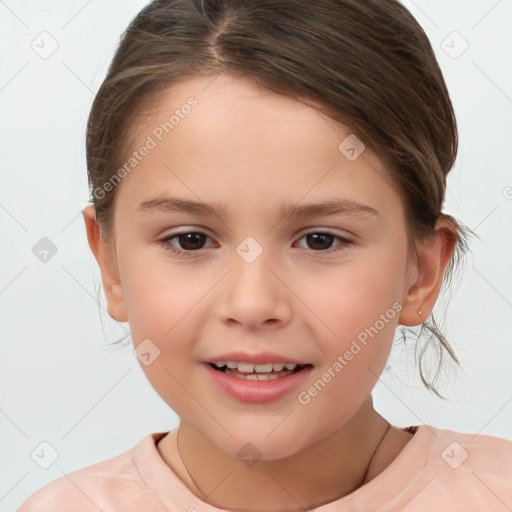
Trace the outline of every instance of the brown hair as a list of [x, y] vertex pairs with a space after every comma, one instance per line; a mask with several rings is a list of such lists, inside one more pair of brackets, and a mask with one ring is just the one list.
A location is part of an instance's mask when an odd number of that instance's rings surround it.
[[[413, 240], [433, 234], [436, 219], [444, 216], [453, 227], [443, 233], [457, 242], [443, 279], [443, 287], [450, 282], [454, 270], [468, 248], [467, 239], [472, 232], [442, 211], [447, 176], [455, 161], [458, 143], [456, 121], [446, 84], [427, 36], [409, 11], [396, 0], [174, 0], [153, 0], [134, 18], [125, 32], [107, 74], [94, 100], [87, 127], [87, 161], [91, 197], [105, 242], [110, 245], [113, 238], [113, 211], [115, 187], [107, 194], [102, 187], [122, 164], [130, 143], [130, 129], [135, 117], [156, 99], [159, 93], [185, 78], [228, 72], [249, 77], [270, 90], [296, 98], [351, 128], [354, 134], [381, 159], [403, 198], [411, 254], [417, 257]], [[430, 336], [428, 345], [437, 339], [440, 356], [435, 380], [442, 362], [443, 348], [458, 365], [456, 356], [432, 316], [422, 324], [419, 337], [427, 331]], [[425, 386], [441, 397], [433, 384], [425, 380], [421, 363], [426, 346], [420, 356], [420, 375]], [[401, 330], [405, 342], [406, 330]]]

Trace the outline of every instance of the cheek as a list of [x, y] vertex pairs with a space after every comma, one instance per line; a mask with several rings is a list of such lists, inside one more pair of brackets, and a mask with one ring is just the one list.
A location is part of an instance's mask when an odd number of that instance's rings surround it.
[[[316, 337], [319, 349], [322, 353], [322, 364], [318, 367], [315, 380], [296, 397], [308, 420], [316, 424], [316, 433], [321, 432], [327, 433], [337, 426], [346, 422], [370, 394], [382, 372], [388, 358], [398, 321], [401, 305], [392, 286], [376, 282], [377, 273], [366, 273], [351, 272], [346, 274], [340, 273], [338, 279], [332, 279], [328, 293], [317, 292], [310, 300], [317, 303], [315, 309], [324, 322], [315, 321], [315, 325], [323, 325], [318, 328]], [[327, 333], [321, 338], [318, 333]]]
[[123, 288], [125, 296], [129, 321], [133, 339], [136, 344], [139, 339], [152, 337], [163, 340], [169, 339], [186, 324], [187, 316], [193, 316], [193, 307], [200, 299], [204, 291], [203, 286], [197, 286], [197, 281], [193, 279], [194, 274], [179, 268], [176, 261], [168, 261], [160, 255], [157, 259], [152, 251], [147, 251], [147, 254], [141, 253], [138, 257], [125, 260], [123, 266]]
[[[308, 324], [314, 326], [313, 339], [317, 339], [318, 347], [322, 354], [322, 366], [319, 370], [320, 380], [305, 396], [305, 400], [311, 400], [312, 411], [317, 408], [319, 413], [323, 403], [338, 404], [340, 408], [331, 421], [343, 420], [345, 414], [360, 403], [372, 390], [388, 359], [401, 309], [401, 271], [405, 261], [398, 243], [397, 248], [371, 252], [370, 256], [365, 255], [337, 267], [332, 267], [300, 281], [301, 285], [298, 293], [316, 315], [307, 312]], [[317, 401], [315, 393], [323, 396]], [[314, 288], [310, 283], [319, 283]]]
[[205, 294], [214, 285], [217, 278], [203, 279], [199, 278], [190, 265], [188, 269], [180, 269], [176, 262], [170, 263], [162, 258], [154, 258], [151, 262], [138, 259], [138, 263], [126, 267], [126, 284], [123, 284], [127, 301], [128, 316], [133, 343], [135, 348], [146, 339], [152, 343], [145, 342], [158, 356], [149, 366], [141, 365], [151, 383], [160, 395], [168, 398], [169, 393], [178, 401], [182, 389], [173, 377], [180, 383], [188, 380], [194, 348], [200, 335], [206, 317], [200, 312], [204, 312]]
[[182, 414], [190, 408], [190, 397], [185, 388], [194, 394], [190, 381], [190, 363], [191, 353], [200, 328], [197, 315], [198, 305], [205, 291], [203, 286], [194, 285], [184, 272], [170, 275], [168, 269], [154, 265], [145, 267], [141, 264], [132, 268], [130, 276], [126, 283], [125, 292], [129, 298], [127, 302], [129, 323], [134, 346], [148, 347], [144, 351], [150, 353], [151, 361], [147, 364], [141, 359], [141, 367], [153, 388], [178, 414]]
[[[317, 332], [328, 338], [336, 338], [345, 341], [357, 336], [362, 330], [375, 324], [382, 316], [387, 314], [386, 320], [394, 320], [396, 325], [399, 319], [395, 317], [402, 298], [400, 292], [403, 288], [403, 268], [405, 261], [401, 250], [386, 250], [361, 253], [350, 259], [342, 260], [339, 265], [317, 266], [308, 272], [303, 272], [294, 279], [294, 292], [301, 300], [304, 306], [298, 305], [304, 311], [309, 323], [315, 327]], [[393, 328], [388, 321], [382, 330], [384, 335], [392, 335]]]

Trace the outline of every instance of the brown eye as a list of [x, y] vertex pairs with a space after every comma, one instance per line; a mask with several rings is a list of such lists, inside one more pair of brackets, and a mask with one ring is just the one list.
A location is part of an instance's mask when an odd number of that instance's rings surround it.
[[[175, 254], [181, 255], [186, 257], [205, 248], [205, 243], [210, 237], [203, 233], [199, 232], [183, 232], [169, 235], [157, 242], [167, 250]], [[328, 253], [343, 249], [354, 242], [350, 240], [330, 232], [311, 232], [306, 234], [301, 239], [306, 239], [306, 246], [305, 248], [315, 252]], [[337, 240], [340, 242], [332, 248], [333, 244]]]
[[312, 232], [303, 236], [301, 239], [305, 239], [306, 241], [307, 248], [312, 250], [316, 252], [329, 252], [332, 250], [339, 250], [337, 249], [331, 249], [332, 245], [335, 240], [339, 240], [342, 248], [347, 245], [353, 242], [350, 240], [330, 232]]
[[314, 233], [312, 234], [306, 235], [307, 242], [309, 247], [316, 250], [325, 250], [330, 248], [334, 239], [334, 236], [329, 234], [323, 233]]
[[[158, 241], [158, 243], [168, 250], [176, 254], [187, 255], [187, 253], [191, 253], [199, 251], [204, 248], [204, 243], [209, 238], [206, 234], [199, 232], [184, 232], [182, 233], [172, 234]], [[172, 243], [175, 239], [176, 243]]]
[[196, 232], [192, 232], [190, 233], [186, 233], [177, 235], [173, 238], [177, 238], [181, 247], [182, 248], [188, 251], [192, 251], [196, 250], [201, 249], [204, 242], [207, 237], [204, 234]]

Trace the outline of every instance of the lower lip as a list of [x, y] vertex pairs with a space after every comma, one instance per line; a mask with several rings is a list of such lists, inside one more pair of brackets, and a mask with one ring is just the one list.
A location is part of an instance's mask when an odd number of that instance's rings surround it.
[[313, 367], [308, 366], [297, 372], [281, 378], [270, 380], [250, 380], [240, 379], [216, 370], [208, 363], [204, 363], [207, 370], [215, 385], [224, 392], [239, 401], [250, 403], [265, 403], [277, 400], [291, 392], [301, 384], [302, 384], [309, 374]]

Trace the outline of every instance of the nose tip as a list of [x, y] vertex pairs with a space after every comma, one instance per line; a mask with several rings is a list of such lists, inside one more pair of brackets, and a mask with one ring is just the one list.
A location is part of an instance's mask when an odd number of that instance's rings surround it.
[[226, 278], [226, 287], [220, 299], [219, 313], [224, 320], [233, 323], [243, 324], [249, 328], [254, 329], [262, 326], [273, 327], [280, 323], [289, 321], [291, 309], [288, 303], [289, 298], [286, 289], [263, 259], [258, 258], [252, 263], [248, 265], [245, 261], [239, 262]]

